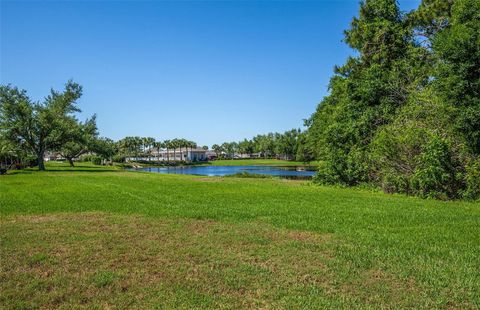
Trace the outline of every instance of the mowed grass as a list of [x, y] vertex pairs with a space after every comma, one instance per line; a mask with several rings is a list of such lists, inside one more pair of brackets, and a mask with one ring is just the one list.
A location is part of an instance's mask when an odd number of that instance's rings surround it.
[[358, 190], [314, 186], [307, 182], [267, 179], [215, 178], [122, 171], [114, 168], [82, 166], [73, 169], [58, 164], [46, 172], [28, 171], [0, 177], [0, 308], [153, 308], [397, 308], [404, 307], [427, 308], [479, 308], [480, 301], [480, 204], [471, 202], [443, 202]]

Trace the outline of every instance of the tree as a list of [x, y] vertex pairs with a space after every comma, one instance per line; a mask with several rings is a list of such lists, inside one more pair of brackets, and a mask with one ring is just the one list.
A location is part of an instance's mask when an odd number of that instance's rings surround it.
[[277, 134], [275, 141], [275, 149], [276, 154], [283, 157], [283, 159], [293, 159], [297, 151], [298, 146], [297, 141], [301, 130], [293, 129], [281, 134]]
[[426, 197], [449, 198], [465, 197], [476, 199], [480, 194], [480, 175], [477, 171], [480, 152], [480, 39], [480, 2], [476, 0], [423, 0], [419, 8], [407, 14], [401, 13], [395, 0], [366, 0], [361, 3], [359, 16], [353, 19], [351, 26], [345, 33], [345, 42], [358, 52], [356, 56], [348, 58], [345, 64], [337, 67], [329, 85], [329, 95], [324, 98], [313, 115], [306, 122], [308, 129], [301, 137], [302, 141], [298, 153], [309, 153], [321, 162], [315, 181], [321, 183], [336, 183], [352, 185], [368, 182], [381, 186], [386, 192], [402, 192]]
[[171, 149], [172, 144], [171, 140], [165, 140], [163, 143], [166, 149], [167, 155], [167, 161], [169, 164], [170, 160], [169, 153], [169, 149]]
[[368, 0], [361, 3], [359, 17], [353, 19], [350, 29], [345, 32], [345, 41], [358, 52], [358, 56], [349, 58], [344, 65], [335, 68], [335, 75], [329, 83], [330, 94], [325, 97], [309, 121], [308, 138], [317, 158], [321, 159], [324, 164], [319, 175], [318, 181], [328, 183], [340, 183], [352, 185], [370, 181], [369, 152], [369, 145], [379, 127], [391, 122], [397, 110], [406, 103], [410, 92], [416, 89], [428, 80], [421, 59], [422, 51], [414, 44], [411, 26], [406, 23], [404, 14], [401, 13], [395, 0]]
[[26, 91], [9, 85], [5, 86], [0, 86], [0, 130], [4, 136], [8, 138], [12, 143], [17, 143], [26, 149], [26, 150], [35, 154], [37, 158], [39, 170], [45, 170], [44, 161], [45, 151], [59, 149], [65, 143], [72, 140], [71, 133], [68, 128], [75, 120], [74, 113], [80, 111], [75, 102], [82, 96], [82, 87], [78, 84], [68, 80], [62, 93], [52, 89], [50, 93], [42, 103], [34, 102], [28, 97]]
[[158, 162], [159, 161], [161, 160], [159, 158], [161, 149], [165, 147], [165, 143], [160, 141], [156, 141], [153, 143], [153, 147], [155, 148], [157, 155], [156, 157]]
[[112, 140], [108, 138], [95, 138], [92, 142], [91, 146], [91, 150], [102, 158], [102, 159], [112, 161], [113, 156], [118, 152], [117, 144]]
[[434, 72], [435, 78], [433, 84], [437, 92], [443, 101], [457, 108], [458, 117], [455, 123], [456, 127], [465, 135], [469, 146], [475, 154], [480, 155], [480, 21], [480, 2], [476, 0], [456, 0], [451, 7], [451, 16], [449, 20], [449, 26], [438, 32], [433, 39], [432, 49], [437, 59]]
[[244, 140], [238, 143], [238, 151], [242, 154], [249, 154], [251, 157], [251, 155], [254, 151], [253, 141], [245, 139]]
[[223, 151], [224, 151], [222, 147], [223, 146], [221, 146], [217, 144], [213, 144], [212, 146], [212, 150], [216, 153], [217, 158], [220, 158]]
[[142, 140], [142, 148], [144, 155], [147, 155], [149, 162], [150, 160], [150, 149], [153, 145], [155, 143], [155, 139], [151, 137], [143, 137]]
[[65, 142], [58, 150], [63, 157], [69, 162], [70, 166], [74, 166], [73, 160], [86, 153], [93, 150], [93, 147], [98, 134], [97, 129], [96, 123], [96, 119], [95, 114], [92, 118], [87, 120], [83, 123], [77, 122], [74, 120], [70, 120], [70, 126], [68, 126], [70, 140]]
[[15, 163], [17, 163], [27, 156], [18, 143], [13, 143], [8, 139], [0, 135], [0, 167], [6, 166], [7, 168]]
[[179, 139], [174, 139], [170, 142], [170, 146], [173, 150], [174, 154], [174, 161], [176, 161], [177, 160], [176, 155], [176, 151], [180, 144], [180, 143]]

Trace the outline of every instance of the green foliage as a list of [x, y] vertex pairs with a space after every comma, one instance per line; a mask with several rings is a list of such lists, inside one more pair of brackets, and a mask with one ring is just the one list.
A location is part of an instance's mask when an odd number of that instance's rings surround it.
[[438, 60], [435, 65], [435, 78], [434, 85], [438, 93], [444, 101], [459, 108], [458, 117], [454, 125], [461, 130], [473, 152], [480, 155], [480, 29], [480, 0], [456, 0], [451, 9], [450, 26], [436, 35], [433, 40], [433, 50]]
[[118, 163], [124, 163], [125, 161], [125, 157], [119, 154], [117, 154], [112, 157], [112, 161]]
[[407, 105], [400, 110], [396, 118], [392, 123], [381, 128], [370, 146], [370, 154], [373, 179], [387, 192], [400, 192], [418, 195], [425, 197], [448, 198], [459, 198], [460, 190], [464, 185], [463, 176], [465, 162], [468, 156], [464, 140], [460, 140], [459, 135], [451, 125], [455, 117], [455, 108], [443, 103], [434, 96], [430, 90], [418, 95]]
[[84, 154], [89, 151], [93, 150], [95, 141], [96, 141], [98, 135], [96, 123], [96, 117], [95, 114], [92, 118], [87, 120], [83, 123], [71, 120], [68, 128], [70, 139], [64, 142], [62, 146], [59, 149], [61, 155], [68, 160], [71, 166], [74, 166], [73, 160]]
[[455, 191], [451, 191], [451, 186], [456, 183], [453, 162], [452, 164], [451, 143], [447, 140], [437, 136], [433, 136], [425, 146], [424, 151], [417, 157], [418, 165], [415, 170], [412, 177], [412, 186], [415, 192], [424, 197], [442, 198], [451, 196], [455, 194]]
[[68, 142], [76, 141], [75, 133], [70, 129], [78, 122], [73, 114], [80, 111], [75, 102], [82, 96], [82, 87], [78, 84], [71, 81], [68, 81], [63, 92], [59, 92], [52, 90], [42, 103], [33, 102], [27, 95], [26, 91], [9, 85], [5, 86], [0, 86], [0, 135], [4, 137], [27, 152], [33, 153], [37, 156], [38, 164], [40, 170], [44, 170], [43, 158], [46, 150], [57, 150], [63, 147]]
[[96, 154], [102, 158], [106, 160], [112, 160], [113, 157], [117, 154], [118, 150], [117, 145], [113, 140], [106, 138], [97, 138], [92, 141], [91, 148], [91, 150]]
[[472, 159], [466, 167], [466, 172], [465, 176], [466, 188], [463, 194], [463, 197], [471, 200], [480, 199], [480, 158], [475, 158], [477, 159]]
[[345, 32], [347, 43], [359, 53], [357, 57], [350, 57], [344, 65], [337, 67], [330, 83], [330, 93], [319, 105], [317, 110], [307, 122], [306, 145], [322, 164], [314, 181], [323, 184], [359, 185], [366, 182], [379, 185], [387, 192], [402, 192], [426, 197], [447, 198], [459, 198], [466, 189], [467, 162], [480, 153], [480, 52], [480, 2], [473, 0], [442, 1], [434, 0], [424, 0], [418, 10], [405, 14], [399, 11], [396, 0], [367, 0], [361, 3], [359, 17], [353, 19], [351, 28]]
[[94, 155], [90, 157], [90, 159], [92, 163], [92, 164], [97, 165], [101, 165], [102, 163], [102, 158], [99, 156]]

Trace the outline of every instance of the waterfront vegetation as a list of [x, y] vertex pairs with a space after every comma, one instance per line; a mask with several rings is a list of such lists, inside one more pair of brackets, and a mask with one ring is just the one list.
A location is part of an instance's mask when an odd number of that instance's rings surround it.
[[[373, 308], [480, 309], [480, 50], [480, 0], [423, 0], [417, 10], [401, 13], [396, 0], [365, 0], [345, 35], [345, 42], [357, 52], [341, 66], [336, 66], [328, 94], [305, 124], [306, 130], [293, 129], [282, 133], [269, 133], [238, 141], [212, 145], [214, 162], [185, 162], [192, 149], [203, 152], [195, 141], [181, 138], [160, 141], [149, 137], [126, 137], [118, 141], [99, 136], [94, 115], [84, 121], [77, 120], [82, 87], [70, 80], [62, 91], [53, 90], [41, 103], [31, 99], [25, 91], [9, 84], [0, 87], [0, 309], [61, 308], [181, 308], [185, 309], [226, 308], [313, 308], [356, 309]], [[227, 177], [209, 177], [128, 171], [123, 168], [148, 165], [200, 165], [229, 166], [240, 165], [307, 166], [318, 171], [312, 182], [252, 175], [247, 172]], [[66, 162], [44, 162], [45, 157], [61, 154]], [[248, 155], [257, 159], [239, 159]]]
[[423, 0], [417, 9], [402, 13], [396, 0], [368, 0], [361, 2], [358, 16], [352, 19], [350, 28], [345, 31], [345, 42], [358, 53], [346, 59], [343, 65], [336, 66], [329, 85], [330, 91], [307, 121], [309, 127], [305, 135], [305, 147], [312, 157], [323, 160], [315, 181], [320, 184], [340, 184], [351, 186], [368, 183], [381, 188], [386, 192], [447, 199], [480, 199], [480, 0]]
[[59, 307], [151, 307], [156, 306], [189, 308], [222, 307], [275, 307], [279, 308], [312, 307], [375, 307], [476, 308], [480, 303], [479, 243], [480, 205], [475, 202], [426, 200], [368, 190], [315, 186], [309, 182], [274, 179], [214, 178], [179, 175], [165, 175], [125, 171], [120, 168], [80, 163], [72, 168], [66, 163], [47, 163], [48, 171], [40, 172], [35, 168], [4, 176], [0, 181], [1, 245], [0, 308]]
[[304, 162], [284, 160], [274, 159], [237, 159], [235, 160], [215, 160], [208, 163], [209, 165], [220, 166], [229, 166], [252, 165], [259, 165], [280, 166], [315, 166], [319, 163], [315, 162]]
[[[304, 121], [305, 130], [294, 129], [257, 135], [251, 138], [212, 145], [208, 157], [220, 159], [236, 159], [246, 157], [292, 160], [303, 162], [317, 161], [318, 172], [314, 179], [317, 184], [349, 186], [376, 187], [388, 193], [402, 193], [427, 198], [480, 200], [480, 56], [478, 43], [480, 39], [480, 2], [476, 0], [423, 0], [416, 10], [402, 13], [396, 0], [369, 0], [361, 2], [358, 16], [353, 18], [351, 25], [345, 32], [345, 41], [356, 53], [335, 69], [329, 85], [329, 93], [320, 103], [314, 113]], [[69, 80], [62, 91], [53, 91], [41, 102], [34, 102], [25, 91], [11, 85], [0, 86], [0, 169], [38, 165], [43, 171], [45, 154], [58, 153], [73, 166], [76, 160], [88, 153], [93, 163], [132, 161], [147, 164], [153, 161], [163, 165], [190, 164], [200, 157], [188, 157], [194, 148], [201, 152], [204, 160], [208, 146], [199, 147], [196, 142], [182, 138], [162, 140], [151, 137], [130, 136], [115, 142], [98, 134], [95, 115], [83, 122], [79, 121], [76, 113], [81, 111], [76, 103], [84, 91], [79, 84]], [[233, 161], [224, 165], [239, 164]]]

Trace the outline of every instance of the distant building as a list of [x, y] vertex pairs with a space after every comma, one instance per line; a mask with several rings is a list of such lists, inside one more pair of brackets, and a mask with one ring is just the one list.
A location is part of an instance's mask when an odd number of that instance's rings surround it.
[[207, 160], [213, 160], [217, 158], [217, 153], [213, 151], [207, 150], [206, 153]]
[[46, 151], [44, 155], [44, 161], [49, 161], [64, 160], [64, 159], [59, 153]]
[[[182, 148], [180, 151], [180, 149], [172, 150], [174, 149], [165, 150], [161, 150], [157, 151], [155, 148], [150, 150], [151, 157], [149, 160], [154, 161], [168, 161], [166, 160], [173, 161], [207, 161], [207, 151], [201, 148], [189, 149]], [[144, 160], [148, 160], [149, 159], [141, 158]]]

